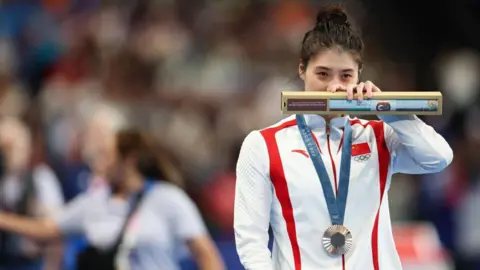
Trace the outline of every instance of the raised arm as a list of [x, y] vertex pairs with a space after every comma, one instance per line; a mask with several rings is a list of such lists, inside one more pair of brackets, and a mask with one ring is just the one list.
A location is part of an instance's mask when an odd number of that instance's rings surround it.
[[386, 123], [384, 128], [387, 145], [392, 155], [392, 168], [394, 173], [421, 174], [439, 172], [448, 166], [451, 162], [453, 158], [453, 152], [446, 140], [431, 127], [416, 116], [400, 116], [387, 115], [378, 117]]
[[66, 234], [80, 232], [82, 228], [84, 212], [89, 206], [89, 196], [82, 194], [67, 204], [65, 208], [60, 211], [60, 213], [53, 218], [38, 219], [0, 212], [0, 229], [11, 232], [42, 241], [52, 240]]

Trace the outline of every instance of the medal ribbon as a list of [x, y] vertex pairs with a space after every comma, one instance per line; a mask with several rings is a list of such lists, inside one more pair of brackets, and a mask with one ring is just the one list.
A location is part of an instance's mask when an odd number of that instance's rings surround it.
[[327, 206], [331, 221], [333, 225], [343, 225], [347, 200], [349, 184], [351, 162], [352, 132], [350, 121], [347, 119], [344, 129], [344, 139], [341, 159], [340, 174], [338, 188], [338, 195], [336, 198], [333, 190], [330, 179], [321, 156], [319, 149], [314, 140], [311, 129], [307, 126], [304, 115], [296, 115], [296, 119], [298, 127], [305, 145], [310, 156], [322, 186], [323, 191]]

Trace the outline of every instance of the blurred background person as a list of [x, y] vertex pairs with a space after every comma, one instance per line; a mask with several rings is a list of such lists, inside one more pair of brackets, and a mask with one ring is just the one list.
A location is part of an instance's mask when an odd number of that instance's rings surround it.
[[[108, 189], [108, 182], [106, 178], [108, 164], [111, 164], [113, 158], [111, 149], [114, 148], [115, 139], [115, 135], [118, 130], [127, 125], [127, 121], [122, 113], [111, 106], [103, 102], [92, 103], [88, 110], [83, 112], [82, 121], [82, 132], [74, 139], [75, 145], [72, 151], [77, 152], [75, 155], [78, 163], [69, 164], [68, 160], [61, 159], [57, 160], [57, 168], [61, 168], [63, 175], [68, 177], [72, 180], [66, 182], [64, 186], [67, 194], [73, 198], [74, 197], [85, 192], [95, 192], [101, 189]], [[76, 254], [80, 251], [85, 248], [88, 243], [83, 235], [70, 235], [65, 237], [67, 252], [65, 259], [66, 267], [72, 266], [76, 264]]]
[[[32, 154], [32, 141], [31, 134], [27, 126], [18, 119], [6, 117], [0, 120], [0, 154], [2, 158], [2, 171], [0, 175], [0, 206], [2, 211], [27, 217], [44, 218], [51, 218], [59, 212], [63, 206], [63, 196], [56, 176], [48, 165], [41, 163], [35, 163]], [[0, 231], [0, 269], [12, 270], [17, 269], [40, 269], [44, 266], [50, 269], [61, 269], [62, 255], [60, 245], [54, 242], [44, 245], [8, 231]]]
[[82, 159], [85, 161], [91, 171], [90, 177], [86, 184], [86, 189], [88, 190], [100, 188], [108, 185], [106, 180], [106, 176], [109, 164], [113, 158], [111, 149], [114, 147], [115, 139], [115, 134], [122, 128], [126, 126], [127, 122], [121, 113], [110, 106], [106, 104], [100, 104], [85, 116], [85, 130], [80, 143]]
[[51, 219], [38, 220], [4, 212], [0, 214], [0, 228], [38, 240], [47, 241], [66, 235], [77, 233], [84, 234], [89, 244], [79, 255], [77, 263], [78, 270], [96, 269], [149, 269], [156, 268], [177, 269], [176, 246], [185, 244], [189, 247], [200, 269], [217, 270], [224, 269], [222, 261], [206, 230], [196, 207], [181, 189], [172, 184], [165, 182], [164, 168], [160, 168], [155, 145], [143, 134], [136, 130], [123, 130], [116, 133], [113, 148], [109, 149], [113, 158], [107, 168], [108, 189], [99, 189], [84, 193], [71, 202], [57, 215]]

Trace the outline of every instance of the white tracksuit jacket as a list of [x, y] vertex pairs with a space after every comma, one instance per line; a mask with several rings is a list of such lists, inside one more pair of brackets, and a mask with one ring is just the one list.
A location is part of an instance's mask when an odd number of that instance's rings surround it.
[[[393, 270], [402, 269], [393, 239], [388, 202], [388, 191], [393, 173], [419, 174], [439, 172], [451, 163], [453, 154], [449, 145], [435, 130], [415, 116], [381, 116], [381, 121], [370, 121], [340, 117], [332, 119], [328, 128], [320, 115], [305, 115], [307, 125], [312, 129], [334, 189], [338, 186], [343, 134], [342, 128], [347, 120], [351, 122], [353, 134], [350, 182], [344, 224], [352, 232], [355, 247], [345, 256], [334, 258], [327, 255], [321, 241], [324, 231], [331, 223], [320, 182], [296, 124], [295, 116], [291, 116], [268, 128], [253, 131], [246, 137], [242, 146], [237, 166], [234, 227], [237, 251], [243, 266], [248, 270]], [[273, 255], [267, 247], [269, 224], [274, 234]]]

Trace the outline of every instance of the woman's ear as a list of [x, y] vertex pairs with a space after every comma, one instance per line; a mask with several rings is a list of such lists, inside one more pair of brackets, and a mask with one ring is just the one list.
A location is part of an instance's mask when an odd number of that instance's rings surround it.
[[302, 62], [300, 60], [299, 67], [299, 71], [298, 69], [299, 75], [299, 76], [303, 81], [305, 80], [305, 76], [306, 68]]

